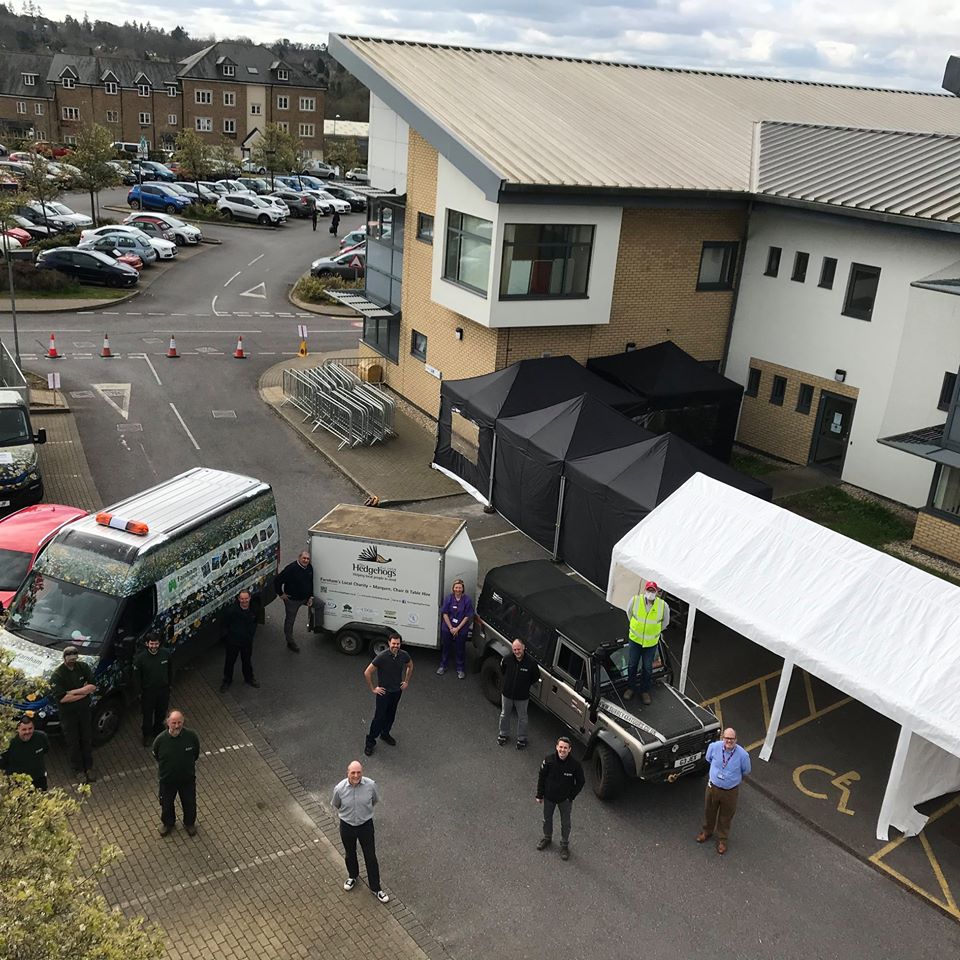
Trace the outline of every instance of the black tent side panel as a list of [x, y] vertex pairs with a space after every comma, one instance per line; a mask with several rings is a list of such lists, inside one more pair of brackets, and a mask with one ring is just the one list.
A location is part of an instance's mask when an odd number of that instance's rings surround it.
[[493, 443], [493, 428], [479, 424], [479, 445], [475, 462], [454, 448], [452, 440], [452, 421], [454, 410], [458, 408], [455, 398], [441, 388], [441, 399], [437, 430], [437, 439], [433, 462], [460, 478], [472, 487], [485, 499], [488, 495]]

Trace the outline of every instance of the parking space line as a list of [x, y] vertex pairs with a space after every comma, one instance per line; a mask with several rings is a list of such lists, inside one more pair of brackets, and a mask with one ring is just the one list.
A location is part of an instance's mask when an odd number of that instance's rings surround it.
[[[799, 728], [813, 721], [817, 720], [852, 701], [852, 697], [845, 697], [840, 700], [822, 709], [786, 726], [779, 728], [777, 735], [778, 738]], [[764, 737], [744, 748], [749, 752], [762, 746], [765, 738]]]
[[782, 671], [777, 670], [772, 672], [711, 697], [707, 702], [720, 701], [744, 692], [758, 685], [772, 679], [779, 677]]
[[934, 852], [925, 832], [922, 832], [919, 838], [929, 861], [944, 897], [944, 900], [952, 912], [959, 915], [957, 904], [952, 894], [939, 862]]
[[180, 414], [173, 402], [170, 402], [169, 405], [196, 450], [199, 451], [200, 449], [199, 445]]
[[[771, 714], [766, 681], [762, 681], [759, 686], [765, 728], [769, 729], [771, 718]], [[808, 676], [804, 670], [804, 677]]]
[[812, 686], [811, 678], [809, 672], [805, 670], [802, 671], [809, 713], [813, 715], [816, 711], [816, 706]]

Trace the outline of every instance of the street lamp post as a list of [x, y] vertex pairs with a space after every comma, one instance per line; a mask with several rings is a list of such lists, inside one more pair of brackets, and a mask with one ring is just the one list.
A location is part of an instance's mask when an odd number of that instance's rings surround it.
[[272, 149], [265, 150], [265, 152], [270, 170], [271, 180], [271, 191], [274, 191], [274, 159], [276, 151]]
[[337, 123], [340, 119], [340, 114], [336, 114], [334, 120], [334, 127], [333, 134], [335, 138], [337, 135]]

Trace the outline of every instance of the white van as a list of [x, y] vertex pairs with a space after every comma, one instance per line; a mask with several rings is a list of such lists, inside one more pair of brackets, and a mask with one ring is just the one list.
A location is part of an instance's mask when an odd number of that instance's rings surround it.
[[13, 666], [37, 681], [38, 695], [31, 703], [10, 696], [20, 710], [32, 710], [44, 721], [56, 720], [57, 706], [42, 696], [45, 680], [62, 661], [62, 650], [72, 643], [94, 670], [98, 689], [94, 710], [94, 742], [106, 742], [119, 728], [134, 653], [142, 647], [144, 633], [154, 631], [175, 651], [175, 663], [181, 663], [221, 638], [223, 613], [241, 589], [251, 590], [260, 609], [274, 598], [273, 581], [279, 569], [279, 527], [271, 486], [252, 478], [206, 468], [196, 468], [64, 528], [53, 537], [10, 602], [5, 628], [0, 631], [0, 646], [12, 654]]
[[46, 442], [46, 431], [40, 428], [35, 435], [31, 426], [28, 406], [22, 394], [15, 390], [0, 390], [0, 515], [40, 502], [43, 498], [44, 490], [36, 446]]

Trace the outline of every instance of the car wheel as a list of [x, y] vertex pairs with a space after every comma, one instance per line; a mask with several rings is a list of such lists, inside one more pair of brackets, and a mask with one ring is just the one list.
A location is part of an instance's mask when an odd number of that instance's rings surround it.
[[364, 643], [361, 637], [357, 633], [350, 631], [341, 631], [337, 636], [336, 640], [338, 648], [342, 653], [351, 656], [359, 655], [364, 650]]
[[115, 735], [120, 726], [124, 710], [122, 702], [119, 697], [112, 696], [100, 701], [93, 709], [92, 720], [92, 739], [94, 744], [98, 746], [106, 743]]
[[616, 753], [610, 747], [603, 743], [598, 743], [593, 758], [594, 790], [596, 796], [601, 800], [607, 802], [613, 800], [620, 792], [624, 784], [625, 774], [622, 763]]
[[377, 637], [370, 641], [370, 654], [373, 659], [380, 654], [389, 650], [389, 641], [384, 637]]
[[177, 246], [181, 246], [185, 245], [185, 240], [181, 236], [177, 235], [175, 237], [175, 242]]
[[326, 269], [322, 269], [315, 275], [319, 278], [328, 277], [332, 275], [331, 271]]
[[226, 208], [222, 211], [226, 214], [227, 218], [232, 220], [234, 216], [233, 211], [228, 208]]
[[169, 215], [175, 214], [177, 211], [177, 207], [172, 204], [168, 204], [164, 206], [164, 211]]
[[270, 218], [266, 214], [262, 214], [258, 216], [257, 221], [260, 225], [268, 225], [270, 222]]
[[502, 677], [500, 671], [500, 665], [495, 654], [487, 657], [482, 663], [480, 671], [480, 684], [483, 695], [494, 705], [501, 706], [501, 689]]
[[129, 206], [134, 210], [139, 210], [141, 206], [140, 202], [134, 198], [133, 200], [128, 201]]
[[117, 288], [121, 286], [122, 282], [121, 278], [114, 278], [112, 277], [107, 280], [107, 287]]

